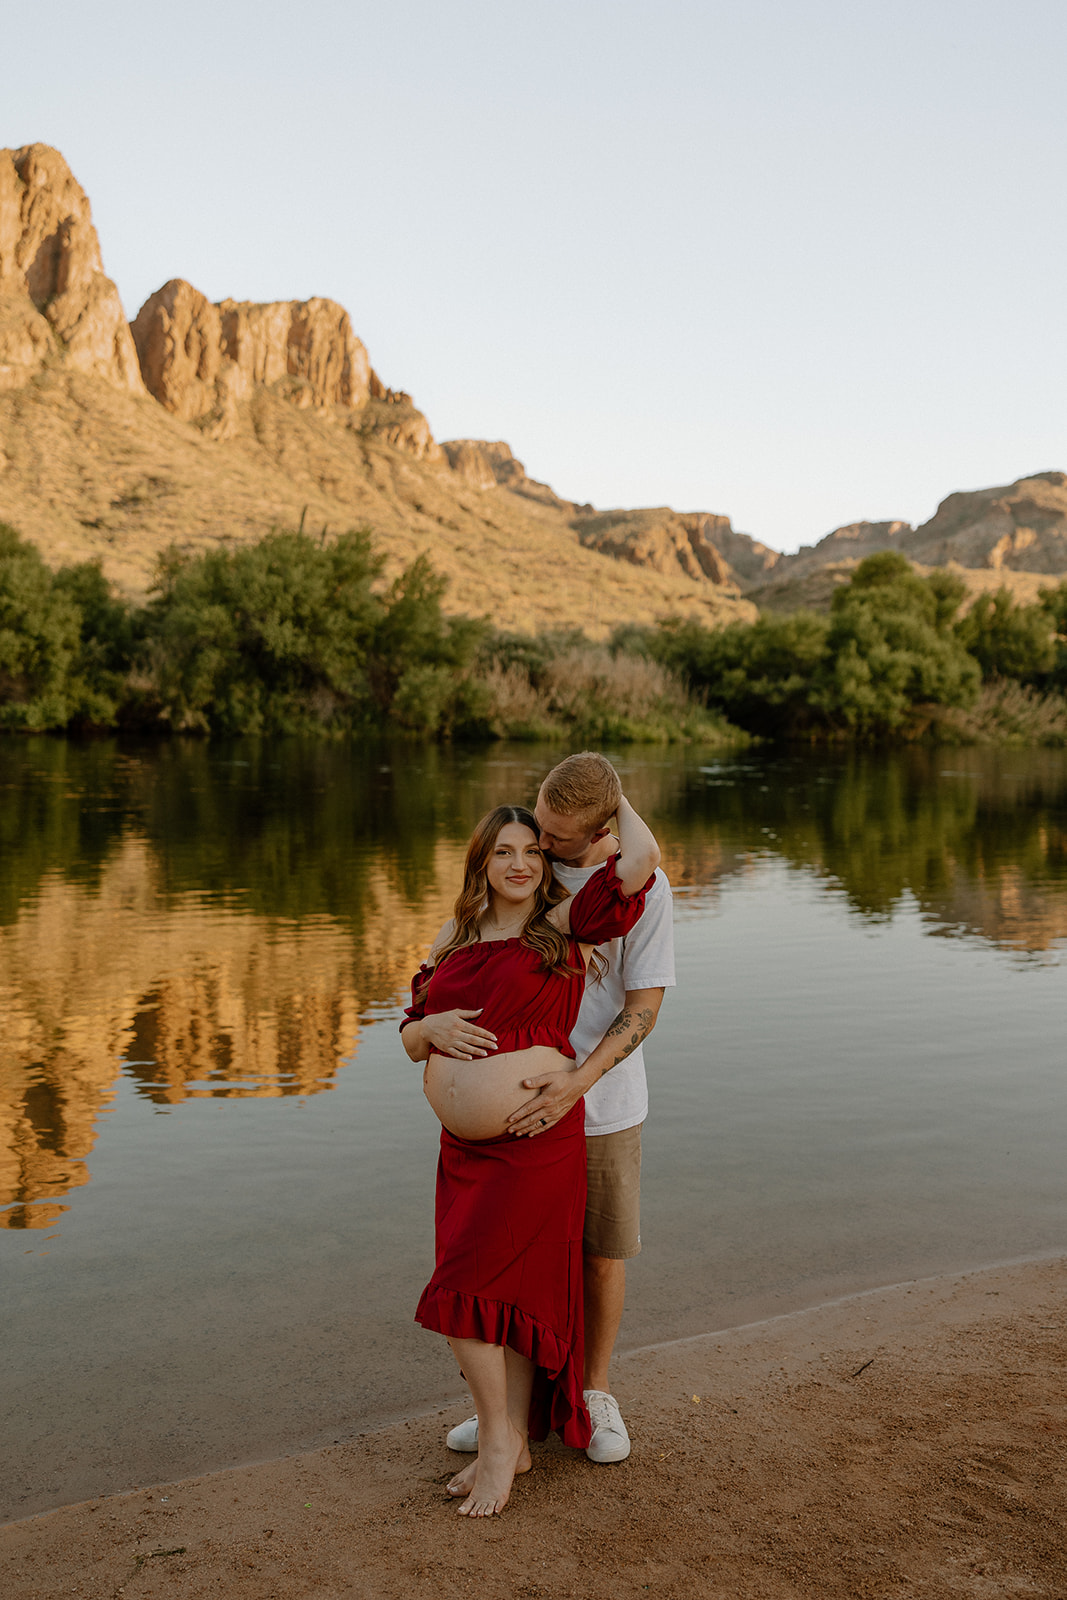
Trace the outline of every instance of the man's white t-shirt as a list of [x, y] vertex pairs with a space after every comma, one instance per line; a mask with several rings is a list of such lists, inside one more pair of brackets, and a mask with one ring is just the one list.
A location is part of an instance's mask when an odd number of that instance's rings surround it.
[[[648, 891], [643, 914], [631, 932], [597, 947], [609, 968], [598, 984], [591, 965], [578, 1020], [570, 1036], [579, 1066], [599, 1043], [624, 1007], [626, 990], [675, 986], [673, 938], [673, 901], [669, 882], [662, 870], [657, 870], [652, 888]], [[587, 1136], [613, 1133], [642, 1123], [647, 1116], [648, 1098], [643, 1052], [640, 1044], [626, 1059], [610, 1069], [585, 1095], [585, 1127]], [[573, 895], [605, 864], [580, 868], [553, 860], [554, 875]]]

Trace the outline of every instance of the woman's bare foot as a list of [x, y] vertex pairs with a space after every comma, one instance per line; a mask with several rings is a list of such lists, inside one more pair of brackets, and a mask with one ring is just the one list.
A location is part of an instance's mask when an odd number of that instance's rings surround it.
[[527, 1443], [514, 1427], [509, 1425], [509, 1435], [498, 1446], [487, 1439], [480, 1442], [479, 1455], [472, 1468], [473, 1479], [467, 1497], [457, 1509], [460, 1515], [477, 1517], [491, 1516], [502, 1511], [508, 1501], [513, 1480], [525, 1456], [526, 1465], [520, 1470], [529, 1470], [530, 1461]]
[[[461, 1471], [454, 1476], [447, 1485], [447, 1492], [451, 1497], [464, 1498], [474, 1489], [478, 1462], [477, 1457]], [[528, 1447], [528, 1442], [524, 1439], [515, 1470], [515, 1475], [519, 1475], [531, 1470], [532, 1460]]]
[[448, 1484], [446, 1492], [453, 1497], [465, 1498], [473, 1488], [477, 1466], [477, 1458], [476, 1458], [452, 1478]]

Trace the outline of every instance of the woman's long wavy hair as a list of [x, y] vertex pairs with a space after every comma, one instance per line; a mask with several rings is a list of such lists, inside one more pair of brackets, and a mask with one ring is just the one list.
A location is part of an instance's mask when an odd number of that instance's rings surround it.
[[[523, 806], [497, 806], [481, 819], [473, 832], [466, 855], [462, 887], [454, 905], [454, 931], [435, 959], [438, 965], [452, 952], [478, 942], [480, 924], [489, 896], [487, 869], [501, 829], [510, 823], [519, 823], [539, 838], [538, 824], [532, 813]], [[569, 893], [555, 878], [546, 861], [541, 881], [535, 892], [533, 907], [518, 935], [522, 942], [540, 955], [544, 972], [575, 972], [570, 963], [570, 940], [548, 920], [548, 911], [567, 897]]]

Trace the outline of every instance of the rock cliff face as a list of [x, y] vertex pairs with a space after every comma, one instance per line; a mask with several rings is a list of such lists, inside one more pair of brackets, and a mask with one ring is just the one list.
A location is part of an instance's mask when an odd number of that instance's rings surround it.
[[700, 512], [681, 514], [668, 507], [596, 512], [591, 505], [565, 501], [547, 485], [530, 478], [506, 442], [456, 438], [441, 445], [453, 473], [470, 487], [484, 492], [502, 488], [565, 514], [583, 547], [627, 564], [652, 569], [672, 579], [686, 578], [702, 585], [709, 584], [735, 595], [747, 583], [759, 581], [781, 559], [777, 552], [733, 529], [729, 517]]
[[442, 442], [442, 448], [453, 471], [466, 485], [479, 491], [497, 487], [498, 479], [489, 452], [494, 447], [482, 441], [463, 439]]
[[863, 521], [839, 527], [812, 546], [803, 547], [794, 554], [781, 556], [763, 578], [757, 577], [754, 581], [793, 582], [832, 564], [850, 561], [857, 562], [868, 555], [889, 549], [903, 549], [903, 539], [913, 531], [909, 523], [896, 520], [880, 522]]
[[187, 421], [195, 421], [209, 414], [224, 398], [219, 392], [222, 357], [221, 318], [217, 307], [184, 280], [171, 280], [145, 302], [131, 328], [144, 382], [150, 393], [171, 412]]
[[284, 384], [288, 398], [300, 408], [339, 406], [352, 411], [364, 407], [371, 395], [371, 371], [366, 349], [354, 335], [347, 311], [328, 299], [260, 304], [227, 300], [215, 305], [186, 281], [173, 279], [146, 301], [131, 327], [144, 381], [150, 393], [170, 411], [188, 421], [205, 423], [208, 432], [225, 436], [235, 431], [237, 406], [250, 398], [257, 387]]
[[931, 565], [942, 565], [951, 561], [967, 568], [1051, 574], [1067, 573], [1067, 474], [1051, 470], [1016, 481], [1013, 485], [951, 495], [940, 504], [933, 518], [901, 539], [901, 546], [910, 558]]
[[1031, 475], [1010, 485], [950, 495], [939, 506], [933, 518], [916, 529], [902, 521], [854, 523], [837, 529], [813, 546], [780, 558], [763, 579], [748, 583], [746, 593], [762, 607], [782, 611], [803, 607], [821, 610], [829, 606], [834, 588], [848, 581], [860, 559], [882, 550], [898, 550], [923, 570], [952, 565], [965, 575], [970, 594], [987, 593], [1002, 585], [1009, 587], [1021, 603], [1033, 603], [1039, 590], [1038, 576], [1062, 577], [1067, 571], [1067, 473], [1053, 471]]
[[522, 462], [516, 459], [507, 443], [500, 441], [494, 442], [468, 439], [445, 441], [442, 448], [453, 472], [471, 487], [481, 490], [502, 487], [555, 508], [576, 509], [571, 502], [563, 501], [548, 485], [528, 477]]
[[760, 581], [773, 570], [782, 558], [780, 554], [749, 535], [732, 529], [730, 518], [716, 517], [705, 531], [707, 537], [728, 563], [731, 570], [743, 587]]
[[101, 377], [139, 394], [144, 393], [134, 346], [116, 286], [104, 275], [98, 238], [91, 219], [90, 203], [60, 153], [47, 146], [39, 144], [0, 152], [0, 388], [19, 388], [48, 362], [56, 362], [76, 371]]
[[[365, 437], [371, 436], [430, 466], [446, 466], [447, 462], [443, 449], [434, 439], [427, 419], [413, 404], [409, 395], [404, 392], [385, 389], [378, 383], [382, 398], [376, 398], [372, 381], [372, 397], [352, 424]], [[377, 380], [372, 371], [371, 380]]]
[[720, 541], [745, 539], [733, 532], [729, 518], [708, 513], [678, 513], [667, 507], [577, 515], [572, 522], [584, 547], [666, 574], [677, 574], [737, 590], [737, 575], [720, 548]]

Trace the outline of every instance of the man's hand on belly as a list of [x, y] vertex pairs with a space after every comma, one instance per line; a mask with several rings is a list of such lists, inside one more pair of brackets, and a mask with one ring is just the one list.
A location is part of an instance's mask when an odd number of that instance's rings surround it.
[[537, 1091], [536, 1095], [516, 1110], [509, 1119], [508, 1133], [517, 1137], [528, 1136], [533, 1137], [562, 1120], [596, 1080], [596, 1075], [589, 1075], [582, 1069], [566, 1069], [523, 1079], [523, 1087]]
[[458, 1009], [429, 1015], [422, 1019], [422, 1035], [431, 1045], [433, 1052], [463, 1060], [483, 1058], [496, 1048], [497, 1037], [472, 1021], [481, 1014], [481, 1008], [475, 1009]]
[[538, 1095], [523, 1105], [510, 1117], [508, 1132], [516, 1136], [535, 1136], [565, 1116], [581, 1096], [588, 1092], [611, 1067], [624, 1060], [651, 1031], [655, 1024], [664, 995], [664, 988], [626, 990], [626, 1004], [600, 1043], [576, 1070], [556, 1072], [522, 1080], [524, 1087], [539, 1090]]

